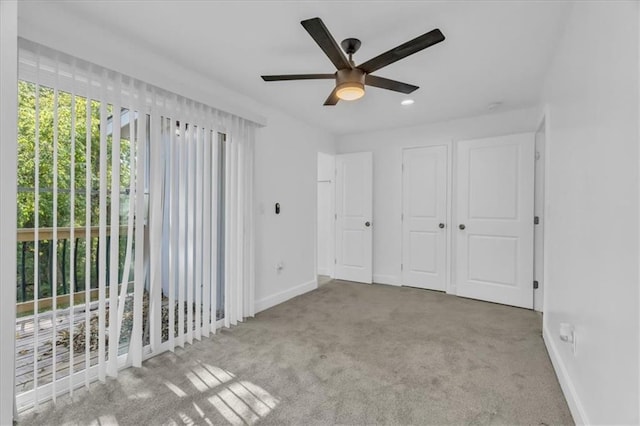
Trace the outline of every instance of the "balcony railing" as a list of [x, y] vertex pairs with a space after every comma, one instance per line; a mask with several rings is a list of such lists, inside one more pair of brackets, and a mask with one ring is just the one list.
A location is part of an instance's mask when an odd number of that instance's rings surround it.
[[[87, 227], [38, 228], [36, 233], [36, 229], [26, 228], [17, 230], [18, 269], [17, 274], [17, 316], [29, 315], [34, 312], [35, 270], [35, 241], [38, 240], [38, 312], [49, 310], [53, 305], [53, 284], [56, 280], [56, 307], [66, 307], [70, 301], [70, 294], [73, 290], [73, 304], [84, 303], [86, 295], [86, 285], [89, 284], [90, 301], [97, 300], [98, 275], [100, 266], [98, 254], [99, 250], [99, 226], [91, 226], [87, 237]], [[111, 227], [106, 228], [106, 264], [110, 263]], [[120, 231], [120, 249], [125, 250], [127, 227], [121, 226]], [[89, 259], [89, 278], [87, 281], [87, 255]], [[109, 268], [105, 268], [107, 276], [107, 287], [109, 282]], [[54, 258], [57, 258], [57, 267], [54, 274]], [[119, 269], [121, 273], [124, 261], [120, 260]], [[54, 247], [54, 233], [57, 241], [57, 247]], [[53, 256], [53, 251], [57, 249], [57, 256]], [[73, 243], [73, 252], [70, 248]]]
[[[16, 345], [16, 391], [18, 395], [51, 382], [57, 377], [65, 377], [73, 371], [77, 372], [97, 364], [98, 350], [98, 276], [101, 269], [106, 273], [107, 294], [110, 294], [109, 281], [110, 247], [112, 243], [111, 226], [106, 227], [106, 256], [104, 266], [99, 262], [100, 240], [100, 227], [94, 225], [88, 229], [84, 227], [38, 228], [25, 228], [17, 230], [18, 265], [16, 287], [17, 292]], [[121, 226], [119, 230], [119, 258], [117, 295], [121, 293], [121, 286], [127, 285], [121, 337], [118, 343], [118, 354], [127, 353], [132, 327], [132, 286], [131, 277], [122, 277], [127, 239], [127, 226]], [[161, 342], [167, 341], [171, 330], [178, 336], [178, 323], [169, 324], [169, 313], [173, 308], [176, 319], [181, 308], [185, 314], [190, 310], [202, 310], [202, 306], [182, 304], [175, 300], [172, 306], [163, 291], [161, 305]], [[149, 344], [149, 308], [148, 294], [145, 289], [143, 296], [143, 343]], [[224, 285], [217, 284], [216, 289], [217, 293], [216, 320], [224, 318]], [[108, 319], [110, 300], [106, 299], [104, 303], [106, 312], [104, 318]], [[38, 278], [36, 287], [35, 266], [36, 258], [38, 263]], [[85, 359], [85, 343], [89, 348], [89, 357]], [[89, 329], [89, 340], [85, 342], [85, 329]], [[183, 332], [187, 333], [187, 325], [185, 321]], [[37, 286], [38, 298], [34, 293]], [[35, 256], [36, 245], [39, 253]], [[71, 356], [71, 346], [75, 355]]]

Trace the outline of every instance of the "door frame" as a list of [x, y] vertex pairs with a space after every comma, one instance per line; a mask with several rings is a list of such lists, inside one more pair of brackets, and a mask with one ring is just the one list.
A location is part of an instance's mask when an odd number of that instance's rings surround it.
[[[543, 256], [542, 260], [543, 276], [543, 285], [544, 287], [541, 313], [547, 312], [548, 300], [548, 290], [550, 286], [548, 266], [550, 255], [549, 232], [551, 220], [549, 202], [549, 194], [550, 184], [549, 179], [550, 161], [552, 153], [551, 115], [549, 105], [545, 104], [539, 117], [537, 123], [536, 132], [544, 123], [545, 141], [544, 163], [543, 171], [544, 179], [543, 224], [544, 222], [543, 235]], [[543, 315], [543, 331], [546, 330], [548, 315]]]
[[535, 154], [534, 175], [534, 218], [538, 208], [535, 197], [539, 189], [538, 158], [537, 135], [542, 132], [544, 135], [543, 144], [543, 151], [541, 168], [542, 188], [542, 205], [540, 223], [542, 227], [542, 258], [535, 256], [538, 249], [535, 236], [536, 230], [534, 224], [534, 279], [537, 278], [536, 271], [541, 269], [542, 273], [538, 290], [540, 290], [542, 298], [536, 296], [536, 291], [534, 288], [534, 303], [533, 310], [541, 313], [545, 311], [545, 307], [547, 280], [547, 257], [548, 245], [547, 241], [548, 237], [548, 228], [547, 224], [548, 212], [548, 174], [549, 142], [548, 107], [545, 107], [538, 122], [534, 135], [534, 150]]
[[[455, 286], [453, 286], [453, 280], [452, 271], [454, 266], [452, 263], [452, 235], [451, 226], [453, 218], [453, 182], [453, 158], [454, 154], [453, 149], [454, 145], [453, 140], [406, 146], [401, 148], [400, 163], [401, 187], [399, 232], [401, 236], [401, 250], [400, 263], [404, 265], [403, 234], [403, 230], [404, 222], [403, 218], [404, 210], [404, 153], [408, 150], [441, 146], [445, 146], [447, 150], [447, 157], [446, 168], [447, 166], [446, 191], [445, 236], [445, 243], [446, 247], [445, 254], [446, 258], [445, 265], [445, 294], [456, 294]], [[402, 286], [402, 274], [401, 266], [397, 284]]]

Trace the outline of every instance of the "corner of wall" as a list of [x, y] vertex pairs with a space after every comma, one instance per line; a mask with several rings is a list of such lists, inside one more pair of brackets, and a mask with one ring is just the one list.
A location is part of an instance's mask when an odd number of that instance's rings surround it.
[[543, 324], [543, 339], [547, 348], [548, 353], [556, 374], [557, 378], [559, 382], [574, 420], [577, 425], [591, 424], [588, 420], [587, 415], [577, 393], [570, 376], [562, 359], [559, 354], [552, 335], [549, 331], [546, 324]]
[[285, 302], [295, 297], [311, 291], [317, 289], [318, 287], [317, 279], [315, 279], [296, 286], [261, 299], [255, 302], [255, 312], [258, 313]]
[[[0, 199], [16, 200], [17, 152], [17, 98], [17, 22], [18, 6], [16, 1], [0, 1], [0, 112], [0, 168], [2, 175], [0, 182]], [[0, 299], [0, 424], [11, 424], [15, 414], [14, 384], [15, 378], [15, 321], [16, 315], [15, 290], [11, 291], [11, 286], [4, 286]], [[16, 261], [16, 209], [10, 207], [3, 210], [3, 219], [0, 223], [0, 282], [7, 284], [15, 281]]]

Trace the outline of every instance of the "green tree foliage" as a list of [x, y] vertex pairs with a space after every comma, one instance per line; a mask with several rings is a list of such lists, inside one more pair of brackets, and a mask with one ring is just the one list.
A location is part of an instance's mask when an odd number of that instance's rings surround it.
[[[97, 226], [99, 217], [101, 102], [64, 92], [26, 82], [19, 81], [18, 174], [17, 225], [18, 229], [55, 227], [62, 228], [86, 226], [86, 198], [88, 193], [90, 204], [90, 225]], [[58, 252], [57, 273], [57, 294], [69, 293], [72, 274], [78, 279], [76, 291], [84, 285], [84, 262], [88, 255], [92, 266], [90, 280], [94, 287], [96, 282], [97, 241], [90, 242], [89, 248], [82, 237], [77, 241], [60, 241], [57, 247], [53, 247], [53, 241], [40, 240], [38, 257], [40, 298], [52, 295], [51, 278], [53, 249]], [[18, 270], [17, 279], [18, 301], [32, 300], [33, 295], [35, 243], [18, 243]], [[119, 165], [121, 177], [119, 192], [121, 201], [120, 222], [125, 224], [129, 205], [127, 191], [130, 183], [131, 146], [128, 140], [122, 139]], [[106, 151], [107, 193], [107, 223], [110, 221], [112, 163], [112, 136], [107, 125]], [[71, 244], [76, 244], [76, 262], [80, 264], [76, 271], [69, 271]], [[120, 238], [120, 250], [122, 259], [127, 238]], [[107, 117], [112, 117], [113, 105], [105, 105]], [[128, 117], [129, 112], [124, 108], [119, 114]], [[36, 224], [36, 189], [38, 194]], [[72, 205], [71, 192], [76, 194]], [[87, 189], [87, 170], [90, 184]], [[87, 147], [91, 153], [87, 157]]]

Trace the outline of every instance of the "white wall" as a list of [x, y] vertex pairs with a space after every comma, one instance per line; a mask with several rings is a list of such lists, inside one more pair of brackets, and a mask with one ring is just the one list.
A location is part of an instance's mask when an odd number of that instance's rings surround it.
[[[230, 89], [171, 60], [104, 28], [95, 26], [78, 16], [63, 13], [53, 4], [41, 4], [42, 12], [36, 19], [33, 15], [20, 16], [18, 29], [20, 36], [131, 76], [212, 106], [267, 125], [256, 132], [255, 172], [256, 238], [256, 310], [261, 310], [316, 287], [315, 267], [316, 189], [317, 152], [334, 153], [335, 140], [332, 135], [304, 123], [286, 114]], [[283, 212], [277, 217], [273, 212], [274, 202], [280, 202]], [[275, 273], [275, 265], [281, 261], [285, 266], [280, 274]]]
[[[17, 152], [16, 141], [17, 121], [17, 3], [13, 1], [0, 1], [0, 170], [2, 174], [0, 181], [0, 200], [16, 200]], [[10, 283], [15, 283], [16, 259], [16, 210], [13, 202], [6, 202], [6, 208], [2, 209], [2, 221], [0, 221], [0, 282], [3, 293], [0, 293], [0, 425], [11, 425], [14, 413], [14, 394], [15, 317], [16, 313], [15, 298], [15, 286]]]
[[[332, 136], [273, 111], [268, 111], [269, 125], [258, 132], [256, 146], [256, 203], [258, 210], [256, 217], [256, 311], [262, 310], [317, 287], [316, 275], [317, 161], [317, 152], [334, 152], [334, 140]], [[280, 203], [281, 213], [276, 215], [273, 208], [276, 202]], [[279, 272], [275, 269], [278, 263], [283, 263], [283, 269]]]
[[317, 271], [319, 275], [324, 275], [333, 276], [334, 242], [334, 195], [335, 157], [332, 155], [321, 152], [318, 153], [317, 188]]
[[[544, 330], [547, 346], [576, 421], [594, 424], [636, 424], [640, 423], [638, 385], [639, 371], [638, 218], [638, 74], [638, 2], [578, 2], [574, 5], [547, 78], [545, 101], [548, 105], [547, 136], [548, 157], [546, 275]], [[569, 322], [575, 326], [577, 340], [576, 353], [572, 353], [571, 345], [560, 341], [558, 335], [560, 322]]]
[[[454, 141], [535, 131], [539, 114], [538, 108], [506, 111], [505, 112], [444, 122], [427, 124], [422, 126], [338, 137], [337, 147], [338, 153], [362, 152], [368, 151], [373, 153], [373, 166], [374, 172], [373, 193], [373, 278], [374, 282], [395, 285], [401, 285], [401, 242], [402, 149], [408, 147], [444, 144]], [[451, 286], [448, 291], [456, 292]]]

